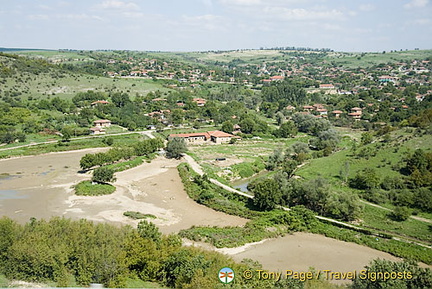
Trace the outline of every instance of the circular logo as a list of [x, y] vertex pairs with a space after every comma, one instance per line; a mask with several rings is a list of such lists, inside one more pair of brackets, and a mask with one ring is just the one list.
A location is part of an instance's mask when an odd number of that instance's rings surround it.
[[218, 277], [221, 282], [225, 284], [227, 284], [231, 283], [234, 279], [235, 275], [234, 271], [231, 268], [227, 267], [223, 267], [219, 272]]

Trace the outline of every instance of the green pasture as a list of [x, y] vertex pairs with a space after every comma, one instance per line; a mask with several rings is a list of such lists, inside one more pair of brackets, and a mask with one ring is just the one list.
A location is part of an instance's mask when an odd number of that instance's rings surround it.
[[396, 234], [400, 236], [406, 236], [420, 240], [428, 242], [432, 244], [431, 224], [410, 218], [405, 221], [395, 221], [390, 218], [389, 215], [391, 212], [378, 208], [374, 207], [370, 205], [365, 205], [362, 218], [363, 223], [362, 224], [363, 226], [370, 227], [385, 231]]
[[117, 78], [101, 77], [81, 74], [59, 74], [53, 73], [34, 75], [29, 75], [24, 73], [13, 78], [9, 78], [2, 87], [3, 95], [5, 92], [18, 93], [20, 98], [24, 99], [31, 98], [51, 98], [57, 96], [70, 99], [78, 93], [93, 90], [108, 92], [122, 92], [127, 93], [133, 98], [137, 95], [145, 95], [150, 92], [159, 90], [163, 92], [169, 91], [162, 84], [151, 79], [137, 78]]
[[375, 66], [380, 64], [393, 63], [408, 61], [416, 59], [418, 60], [422, 60], [432, 56], [432, 50], [410, 50], [408, 51], [404, 51], [388, 52], [384, 53], [380, 52], [374, 53], [339, 53], [329, 54], [326, 59], [337, 65], [341, 65], [345, 67], [352, 68], [365, 68]]
[[394, 167], [401, 163], [408, 153], [412, 153], [416, 149], [420, 148], [428, 150], [432, 149], [432, 135], [426, 135], [419, 137], [412, 137], [412, 134], [407, 134], [404, 130], [399, 130], [391, 133], [392, 139], [390, 143], [383, 143], [379, 138], [373, 143], [363, 146], [359, 146], [356, 151], [358, 152], [364, 148], [368, 148], [377, 155], [366, 158], [354, 157], [353, 152], [349, 147], [326, 157], [310, 160], [307, 164], [297, 170], [295, 173], [305, 179], [312, 179], [320, 176], [327, 179], [332, 183], [338, 183], [342, 182], [340, 175], [340, 171], [348, 161], [349, 165], [349, 177], [354, 177], [357, 172], [366, 168], [374, 168], [381, 179], [387, 176], [392, 177], [403, 177]]

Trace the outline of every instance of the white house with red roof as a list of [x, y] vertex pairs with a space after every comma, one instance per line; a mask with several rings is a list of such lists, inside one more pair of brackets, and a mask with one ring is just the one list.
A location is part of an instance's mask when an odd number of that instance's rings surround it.
[[218, 144], [225, 143], [229, 142], [232, 138], [239, 138], [239, 137], [231, 134], [220, 131], [210, 131], [206, 132], [191, 133], [177, 134], [170, 134], [168, 138], [171, 139], [177, 137], [185, 139], [186, 143], [195, 144], [201, 144], [211, 142]]
[[193, 103], [194, 101], [197, 105], [197, 106], [201, 107], [205, 106], [206, 102], [207, 102], [206, 99], [200, 98], [193, 98]]
[[102, 120], [103, 119], [94, 121], [95, 128], [96, 127], [110, 127], [111, 125], [111, 121], [109, 120], [104, 119]]
[[319, 87], [319, 89], [335, 89], [335, 86], [332, 84], [320, 84]]

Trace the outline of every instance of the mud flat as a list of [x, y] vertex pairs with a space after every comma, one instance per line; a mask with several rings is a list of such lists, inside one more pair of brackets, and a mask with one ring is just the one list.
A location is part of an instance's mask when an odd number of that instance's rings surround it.
[[78, 182], [91, 178], [90, 173], [79, 173], [79, 161], [84, 154], [100, 151], [103, 149], [89, 149], [77, 151], [56, 153], [35, 156], [0, 160], [0, 216], [8, 216], [22, 223], [26, 222], [32, 217], [48, 219], [52, 216], [62, 216], [78, 219], [84, 218], [99, 222], [108, 222], [116, 224], [127, 224], [135, 226], [138, 222], [122, 215], [126, 211], [136, 211], [146, 214], [153, 214], [157, 219], [149, 219], [154, 223], [165, 233], [175, 232], [196, 225], [221, 226], [233, 226], [244, 225], [248, 220], [241, 218], [221, 213], [196, 203], [187, 196], [176, 168], [180, 162], [159, 157], [150, 163], [145, 163], [132, 169], [117, 173], [116, 192], [110, 195], [93, 197], [85, 196], [76, 196], [71, 187]]
[[79, 161], [83, 155], [102, 151], [107, 149], [88, 149], [75, 151], [52, 153], [35, 156], [29, 156], [0, 160], [0, 216], [4, 215], [12, 218], [22, 223], [26, 222], [32, 217], [48, 219], [52, 216], [62, 216], [67, 206], [65, 201], [69, 194], [64, 188], [85, 179], [89, 179], [89, 175], [77, 173], [80, 169], [79, 165]]
[[[311, 267], [317, 270], [330, 270], [333, 272], [340, 272], [344, 273], [356, 270], [358, 274], [371, 260], [379, 258], [394, 261], [401, 261], [401, 259], [386, 253], [353, 243], [345, 242], [310, 233], [296, 233], [279, 238], [265, 240], [267, 241], [230, 249], [217, 249], [217, 251], [230, 255], [234, 260], [239, 261], [249, 258], [260, 262], [266, 270], [273, 271], [284, 272], [287, 270], [302, 272], [310, 271]], [[346, 283], [352, 282], [349, 280], [328, 280], [334, 283]]]

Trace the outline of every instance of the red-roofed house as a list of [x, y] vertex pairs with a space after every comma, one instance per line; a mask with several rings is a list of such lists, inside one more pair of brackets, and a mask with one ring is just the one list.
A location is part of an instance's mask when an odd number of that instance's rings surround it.
[[211, 141], [217, 144], [219, 144], [228, 142], [233, 138], [238, 138], [238, 136], [235, 136], [231, 134], [220, 131], [211, 131], [207, 132], [194, 133], [176, 134], [171, 134], [169, 135], [169, 139], [171, 139], [176, 137], [183, 138], [187, 143], [196, 144], [200, 144], [208, 142], [206, 141]]
[[314, 104], [313, 106], [315, 111], [316, 110], [317, 111], [319, 109], [324, 109], [324, 105], [322, 104]]
[[223, 143], [229, 142], [232, 138], [238, 138], [238, 137], [231, 134], [220, 131], [209, 131], [208, 133], [210, 136], [212, 141], [218, 144]]
[[90, 131], [90, 135], [106, 134], [104, 133], [106, 133], [105, 129], [101, 128], [103, 127], [96, 126], [98, 127], [93, 127], [89, 129]]
[[198, 144], [203, 143], [210, 139], [210, 135], [206, 132], [201, 132], [203, 133], [198, 133], [178, 134], [171, 134], [169, 135], [169, 139], [171, 139], [177, 137], [185, 139], [186, 142], [189, 143], [193, 143]]
[[332, 111], [332, 112], [336, 118], [339, 118], [340, 116], [343, 112], [339, 110], [334, 110], [336, 111]]
[[335, 89], [335, 86], [332, 84], [320, 84], [319, 87], [321, 89]]
[[205, 106], [206, 102], [206, 99], [200, 98], [194, 98], [193, 101], [194, 102], [198, 105], [197, 106], [201, 107]]
[[318, 115], [325, 116], [327, 115], [327, 109], [323, 108], [319, 108], [315, 110], [320, 114]]
[[348, 113], [348, 116], [352, 117], [353, 119], [357, 120], [361, 119], [362, 113], [360, 112], [350, 112], [352, 113]]
[[104, 119], [106, 120], [98, 120], [94, 121], [95, 128], [96, 127], [109, 127], [111, 126], [111, 122], [112, 121], [108, 120]]

